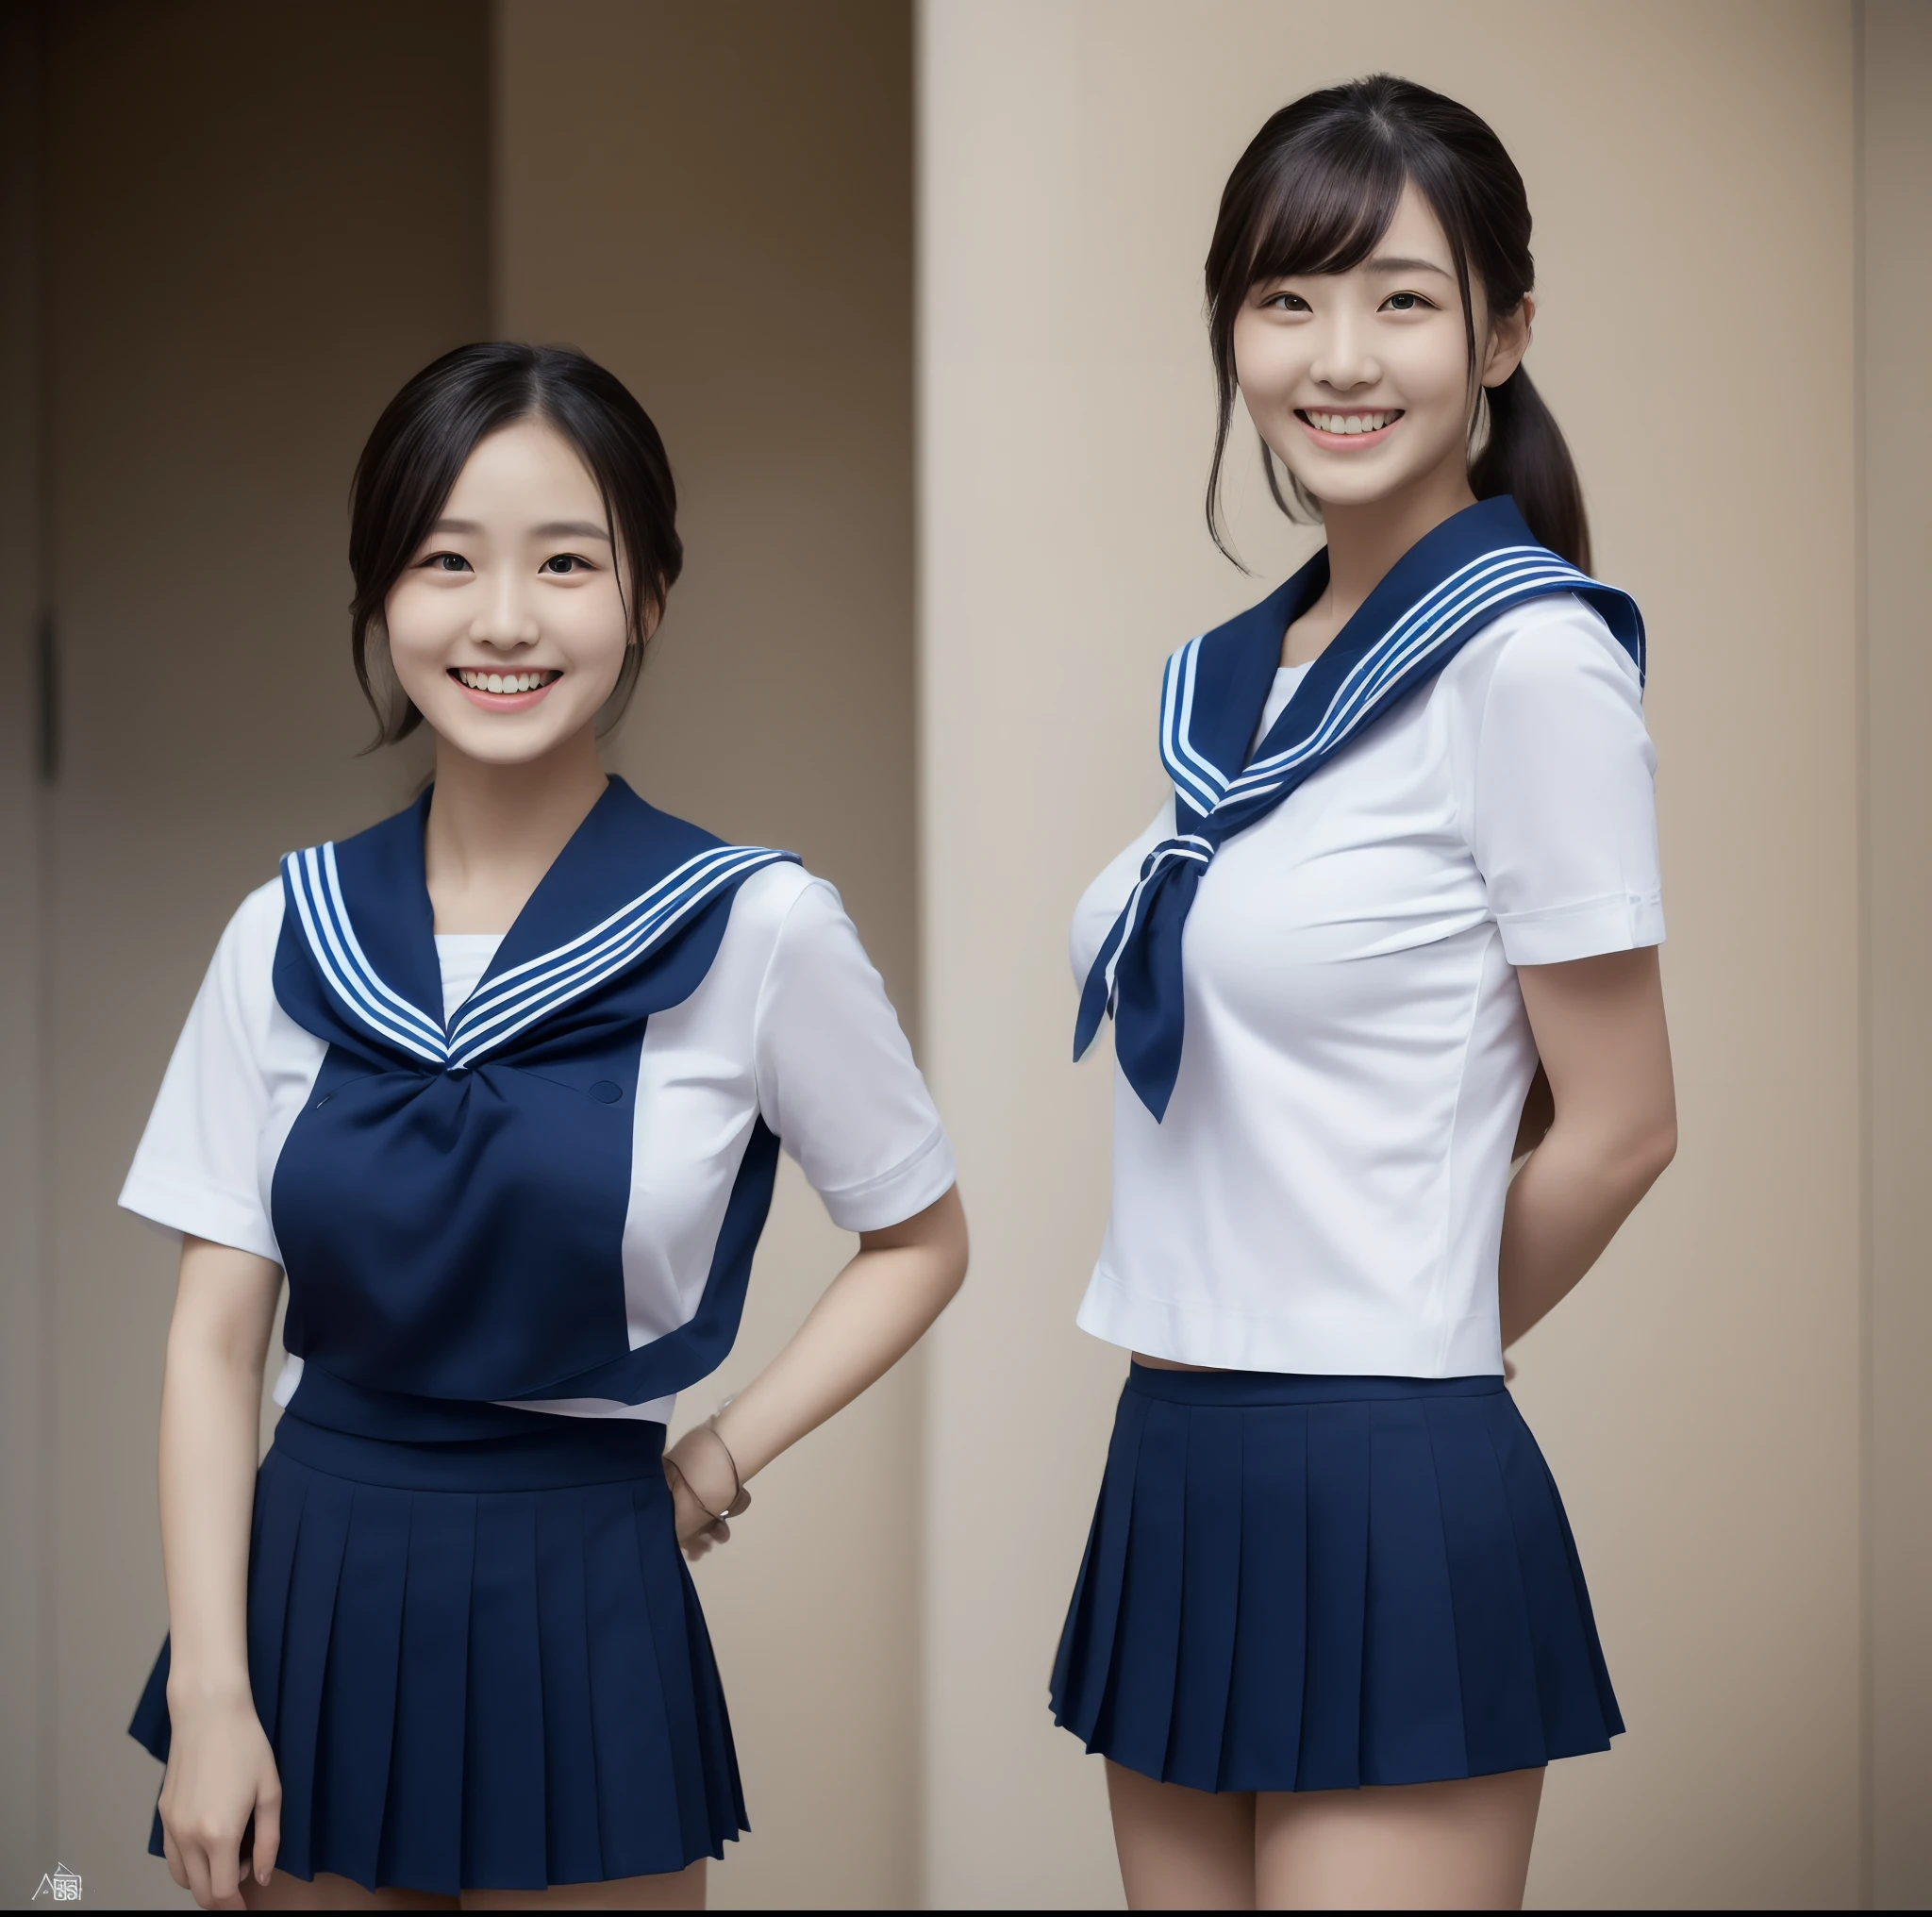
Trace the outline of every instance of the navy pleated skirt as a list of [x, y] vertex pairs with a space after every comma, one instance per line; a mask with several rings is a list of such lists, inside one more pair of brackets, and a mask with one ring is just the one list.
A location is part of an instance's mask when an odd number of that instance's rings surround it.
[[[475, 1888], [525, 1890], [678, 1871], [748, 1827], [721, 1684], [696, 1596], [675, 1542], [671, 1499], [661, 1470], [662, 1425], [512, 1413], [508, 1433], [462, 1442], [402, 1442], [321, 1427], [286, 1412], [258, 1476], [248, 1580], [248, 1655], [255, 1705], [275, 1753], [284, 1794], [279, 1868], [305, 1879], [326, 1870], [363, 1885], [448, 1893]], [[130, 1731], [163, 1761], [170, 1745], [164, 1645]], [[149, 1848], [162, 1851], [158, 1815]]]
[[1537, 1767], [1555, 1758], [1604, 1750], [1622, 1727], [1572, 1535], [1548, 1468], [1500, 1377], [1422, 1379], [1173, 1372], [1134, 1364], [1120, 1403], [1097, 1509], [1052, 1677], [1054, 1717], [1094, 1750], [1144, 1775], [1206, 1791], [1312, 1791], [1439, 1780]]

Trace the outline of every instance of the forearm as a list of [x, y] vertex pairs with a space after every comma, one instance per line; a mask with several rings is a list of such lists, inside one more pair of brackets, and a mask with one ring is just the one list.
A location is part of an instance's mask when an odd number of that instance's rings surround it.
[[[256, 1295], [225, 1312], [210, 1311], [208, 1292], [190, 1287], [192, 1246], [184, 1258], [184, 1291], [170, 1332], [162, 1397], [159, 1453], [159, 1506], [171, 1635], [170, 1700], [175, 1710], [205, 1697], [230, 1698], [247, 1693], [245, 1586], [261, 1389], [269, 1323]], [[247, 1256], [204, 1245], [200, 1252], [232, 1262]]]
[[956, 1192], [895, 1231], [869, 1235], [776, 1359], [735, 1397], [715, 1424], [744, 1481], [783, 1451], [858, 1397], [906, 1355], [940, 1315], [963, 1280], [967, 1256], [964, 1218]]
[[1669, 1161], [1674, 1141], [1674, 1130], [1660, 1124], [1608, 1133], [1574, 1122], [1567, 1126], [1560, 1116], [1512, 1181], [1506, 1208], [1500, 1255], [1499, 1286], [1503, 1342], [1507, 1348], [1546, 1315], [1586, 1275]]

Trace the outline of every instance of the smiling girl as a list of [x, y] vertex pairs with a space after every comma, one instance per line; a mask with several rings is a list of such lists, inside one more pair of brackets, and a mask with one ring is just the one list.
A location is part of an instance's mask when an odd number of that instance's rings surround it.
[[1221, 400], [1208, 520], [1219, 542], [1218, 482], [1236, 392], [1248, 409], [1275, 501], [1321, 517], [1326, 548], [1256, 608], [1186, 645], [1168, 661], [1158, 732], [1173, 798], [1082, 899], [1074, 928], [1081, 1051], [1110, 1014], [1117, 1059], [1111, 1219], [1079, 1322], [1134, 1355], [1052, 1684], [1056, 1718], [1106, 1758], [1123, 1879], [1136, 1908], [1512, 1907], [1521, 1903], [1545, 1763], [1607, 1746], [1622, 1727], [1571, 1534], [1547, 1468], [1506, 1390], [1504, 1352], [1579, 1281], [1674, 1152], [1674, 1103], [1656, 949], [1663, 936], [1640, 614], [1626, 595], [1591, 581], [1581, 492], [1561, 438], [1522, 366], [1536, 311], [1523, 181], [1491, 131], [1464, 107], [1405, 81], [1383, 76], [1307, 95], [1266, 123], [1228, 179], [1207, 264], [1209, 333]]
[[[351, 536], [354, 665], [390, 740], [425, 724], [435, 734], [435, 782], [408, 810], [351, 839], [293, 853], [230, 922], [175, 1051], [121, 1202], [183, 1238], [161, 1410], [160, 1506], [171, 1633], [132, 1729], [167, 1766], [151, 1844], [204, 1908], [674, 1908], [703, 1904], [704, 1861], [747, 1825], [723, 1694], [693, 1587], [681, 1560], [726, 1539], [754, 1473], [873, 1383], [918, 1340], [962, 1281], [967, 1247], [948, 1143], [881, 986], [835, 892], [785, 852], [730, 844], [649, 806], [600, 765], [596, 730], [622, 710], [682, 561], [671, 475], [655, 426], [618, 380], [574, 352], [493, 343], [459, 349], [412, 378], [377, 423], [357, 473]], [[731, 1347], [782, 1144], [859, 1246], [788, 1346], [724, 1411], [663, 1450], [675, 1394], [711, 1374]], [[286, 1273], [289, 1293], [275, 1443], [257, 1473], [258, 1407], [275, 1308]]]

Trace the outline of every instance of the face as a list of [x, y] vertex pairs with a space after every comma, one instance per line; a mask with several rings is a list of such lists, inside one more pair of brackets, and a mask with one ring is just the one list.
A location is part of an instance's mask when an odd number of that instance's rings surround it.
[[479, 760], [505, 765], [534, 761], [590, 726], [616, 685], [629, 637], [612, 542], [596, 483], [571, 444], [546, 424], [527, 419], [479, 441], [463, 468], [438, 521], [392, 589], [385, 606], [391, 656], [397, 679], [441, 742]]
[[[1370, 259], [1343, 274], [1290, 276], [1258, 282], [1249, 292], [1233, 328], [1237, 375], [1247, 408], [1263, 439], [1297, 480], [1324, 506], [1368, 505], [1418, 486], [1451, 483], [1467, 492], [1466, 451], [1472, 410], [1465, 324], [1448, 241], [1426, 199], [1410, 184]], [[1510, 375], [1527, 344], [1534, 302], [1491, 324], [1479, 284], [1472, 288], [1479, 377], [1485, 386], [1495, 386]]]

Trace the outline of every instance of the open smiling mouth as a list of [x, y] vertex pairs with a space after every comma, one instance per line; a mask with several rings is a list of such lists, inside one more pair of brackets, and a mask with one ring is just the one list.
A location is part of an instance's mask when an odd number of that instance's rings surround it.
[[447, 675], [470, 692], [504, 699], [524, 697], [545, 690], [561, 676], [560, 671], [554, 669], [504, 672], [482, 669], [450, 668]]
[[1318, 441], [1324, 443], [1347, 441], [1358, 442], [1381, 436], [1403, 416], [1403, 409], [1357, 409], [1344, 410], [1296, 408], [1296, 416]]

